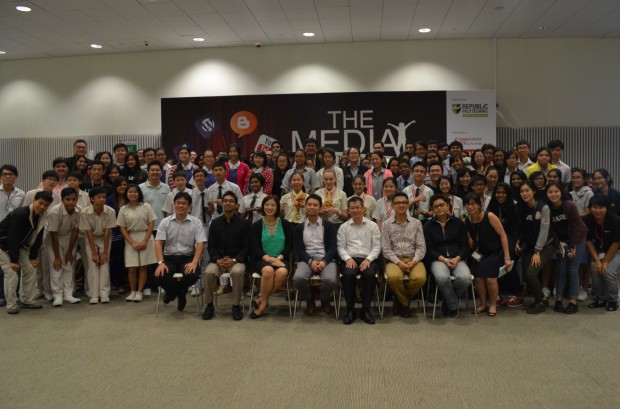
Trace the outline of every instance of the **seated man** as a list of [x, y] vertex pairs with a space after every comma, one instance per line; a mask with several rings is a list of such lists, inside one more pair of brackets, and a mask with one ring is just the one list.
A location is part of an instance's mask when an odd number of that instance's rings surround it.
[[301, 298], [305, 300], [307, 305], [305, 313], [310, 316], [314, 315], [316, 307], [309, 284], [310, 277], [316, 274], [320, 275], [322, 284], [320, 296], [322, 309], [327, 315], [331, 314], [332, 310], [330, 303], [330, 297], [337, 283], [337, 269], [334, 260], [337, 254], [337, 244], [332, 223], [319, 217], [322, 200], [320, 196], [313, 194], [306, 198], [306, 208], [307, 220], [296, 227], [295, 232], [295, 241], [296, 251], [299, 258], [293, 280], [295, 288], [301, 293]]
[[[404, 193], [395, 193], [392, 203], [394, 218], [383, 223], [381, 234], [383, 254], [387, 261], [386, 268], [387, 281], [396, 298], [393, 304], [393, 315], [400, 315], [405, 318], [410, 317], [409, 301], [424, 285], [426, 281], [426, 271], [422, 260], [425, 256], [426, 250], [423, 227], [420, 221], [408, 215], [408, 196]], [[405, 273], [410, 277], [407, 289], [404, 288], [403, 278]]]
[[240, 306], [241, 297], [243, 292], [244, 277], [250, 245], [250, 221], [241, 217], [237, 212], [239, 204], [237, 195], [232, 191], [227, 191], [222, 195], [221, 204], [223, 211], [223, 215], [212, 220], [209, 230], [208, 248], [210, 260], [205, 272], [205, 298], [207, 303], [203, 315], [203, 319], [208, 320], [212, 319], [214, 314], [213, 297], [217, 278], [225, 271], [231, 275], [233, 299], [232, 313], [234, 320], [241, 320], [243, 316]]
[[376, 262], [381, 250], [381, 235], [377, 224], [365, 218], [363, 200], [357, 196], [353, 196], [348, 201], [348, 213], [352, 218], [342, 224], [338, 231], [337, 238], [338, 253], [343, 263], [342, 279], [347, 307], [347, 312], [343, 321], [347, 326], [356, 320], [355, 308], [355, 292], [357, 281], [357, 275], [361, 275], [362, 283], [362, 319], [369, 324], [374, 324], [375, 320], [370, 311], [371, 300], [376, 287]]
[[47, 220], [46, 211], [53, 199], [52, 194], [41, 190], [35, 194], [34, 199], [31, 205], [17, 208], [7, 215], [0, 223], [0, 266], [4, 274], [4, 284], [7, 307], [7, 314], [19, 314], [19, 307], [17, 303], [18, 272], [21, 268], [21, 279], [20, 294], [22, 302], [21, 308], [40, 309], [41, 305], [34, 302], [35, 296], [37, 256], [42, 242], [43, 230]]
[[178, 310], [183, 311], [186, 304], [186, 295], [188, 288], [198, 280], [198, 265], [205, 247], [206, 237], [202, 222], [189, 214], [193, 198], [186, 192], [179, 192], [174, 199], [174, 214], [163, 219], [158, 228], [155, 243], [155, 249], [158, 262], [158, 266], [155, 272], [155, 283], [165, 290], [164, 304], [166, 304], [178, 297]]

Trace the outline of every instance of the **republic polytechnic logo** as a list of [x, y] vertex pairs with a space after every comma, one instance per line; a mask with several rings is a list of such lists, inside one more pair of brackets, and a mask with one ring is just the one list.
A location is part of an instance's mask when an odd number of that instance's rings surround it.
[[455, 114], [459, 114], [461, 111], [461, 104], [452, 104], [452, 112]]

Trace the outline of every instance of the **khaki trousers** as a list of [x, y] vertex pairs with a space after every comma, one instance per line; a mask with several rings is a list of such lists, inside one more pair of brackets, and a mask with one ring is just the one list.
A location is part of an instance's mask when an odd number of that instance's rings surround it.
[[[386, 271], [388, 284], [402, 306], [408, 305], [411, 298], [416, 295], [419, 290], [423, 287], [426, 281], [426, 270], [424, 264], [420, 262], [416, 264], [412, 271], [406, 273], [410, 278], [406, 289], [403, 281], [405, 273], [395, 263], [388, 262], [386, 265]], [[413, 259], [411, 258], [400, 259], [407, 263]]]
[[[34, 300], [36, 285], [36, 270], [32, 265], [29, 256], [29, 250], [21, 248], [19, 254], [19, 263], [21, 271], [21, 278], [20, 295], [21, 301], [25, 304], [35, 304]], [[15, 310], [18, 308], [17, 301], [17, 289], [19, 281], [18, 273], [13, 270], [10, 265], [10, 256], [4, 251], [0, 249], [0, 268], [2, 268], [4, 275], [5, 297], [7, 303], [6, 310]]]

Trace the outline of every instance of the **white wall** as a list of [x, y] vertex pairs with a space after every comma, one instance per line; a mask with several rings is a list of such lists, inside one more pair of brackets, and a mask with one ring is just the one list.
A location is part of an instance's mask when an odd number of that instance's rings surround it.
[[525, 126], [566, 125], [620, 125], [617, 108], [620, 104], [620, 82], [615, 74], [620, 63], [620, 39], [554, 39], [550, 40], [497, 40], [495, 54], [492, 40], [459, 40], [359, 43], [343, 44], [202, 49], [0, 62], [0, 138], [23, 138], [160, 132], [160, 97], [289, 93], [493, 89], [494, 54], [496, 58], [499, 111], [498, 125]]

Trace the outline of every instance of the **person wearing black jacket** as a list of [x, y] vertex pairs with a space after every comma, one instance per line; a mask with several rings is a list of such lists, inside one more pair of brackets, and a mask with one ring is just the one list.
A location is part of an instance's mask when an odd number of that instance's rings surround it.
[[348, 155], [349, 163], [343, 168], [344, 184], [343, 189], [348, 198], [354, 194], [353, 184], [353, 179], [358, 175], [363, 175], [369, 169], [360, 163], [360, 152], [358, 148], [353, 146], [349, 148], [349, 157]]
[[250, 221], [242, 218], [237, 212], [239, 205], [237, 195], [231, 191], [226, 191], [222, 197], [223, 215], [212, 220], [209, 228], [208, 247], [210, 262], [206, 268], [204, 285], [206, 306], [203, 315], [203, 319], [208, 320], [212, 319], [214, 314], [213, 295], [216, 288], [216, 280], [223, 272], [229, 272], [232, 282], [233, 304], [232, 311], [234, 320], [241, 320], [243, 316], [240, 306], [243, 289], [244, 278], [250, 245]]
[[21, 283], [20, 294], [22, 302], [21, 308], [39, 309], [43, 306], [34, 303], [35, 296], [37, 256], [42, 242], [43, 232], [47, 217], [46, 211], [53, 199], [50, 192], [41, 191], [36, 193], [31, 205], [18, 208], [12, 211], [0, 224], [0, 266], [4, 273], [4, 281], [7, 313], [16, 314], [20, 311], [17, 302], [17, 287], [19, 280], [17, 272], [21, 269]]
[[[468, 251], [467, 231], [463, 222], [453, 216], [448, 216], [448, 203], [441, 193], [431, 196], [430, 206], [435, 216], [424, 225], [424, 230], [426, 246], [426, 258], [430, 263], [436, 283], [443, 295], [442, 313], [451, 318], [457, 318], [459, 299], [462, 295], [471, 281], [471, 274], [466, 262]], [[450, 276], [455, 276], [454, 282], [451, 281]]]
[[306, 208], [307, 220], [296, 227], [294, 241], [297, 254], [299, 258], [293, 280], [294, 286], [301, 294], [301, 298], [305, 300], [307, 305], [305, 313], [310, 316], [314, 315], [316, 308], [315, 301], [312, 296], [309, 283], [311, 275], [321, 275], [321, 290], [320, 295], [322, 311], [328, 315], [333, 311], [329, 299], [337, 283], [337, 267], [334, 260], [337, 254], [337, 248], [336, 235], [332, 223], [319, 217], [319, 212], [322, 205], [322, 198], [314, 193], [306, 198]]

